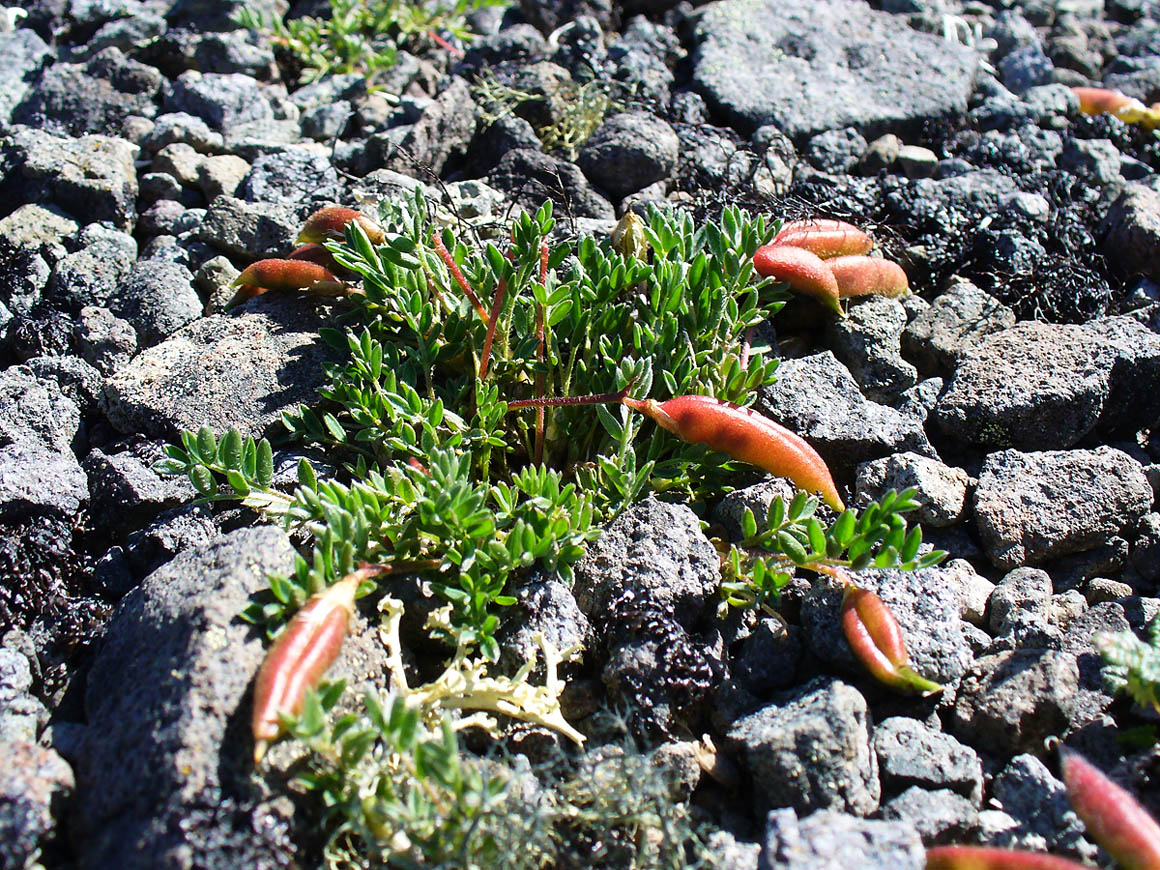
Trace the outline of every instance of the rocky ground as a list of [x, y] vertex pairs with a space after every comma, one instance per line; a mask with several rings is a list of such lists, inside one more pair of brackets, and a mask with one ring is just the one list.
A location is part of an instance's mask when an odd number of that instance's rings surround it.
[[[512, 635], [536, 625], [591, 649], [576, 680], [606, 702], [635, 711], [637, 730], [655, 743], [708, 733], [742, 773], [731, 792], [706, 780], [694, 793], [721, 866], [922, 868], [922, 844], [968, 841], [1021, 846], [1106, 863], [1068, 807], [1043, 738], [1063, 736], [1160, 811], [1160, 755], [1116, 739], [1148, 715], [1103, 689], [1094, 633], [1142, 628], [1160, 608], [1160, 138], [1108, 116], [1079, 116], [1070, 85], [1104, 84], [1151, 103], [1160, 100], [1160, 4], [1153, 0], [723, 0], [706, 4], [559, 0], [474, 15], [475, 40], [461, 57], [431, 44], [402, 55], [374, 94], [356, 73], [302, 87], [266, 38], [231, 24], [235, 0], [27, 0], [0, 39], [0, 620], [0, 866], [97, 867], [292, 867], [293, 811], [250, 779], [244, 698], [263, 644], [234, 618], [269, 572], [288, 569], [291, 540], [247, 513], [191, 505], [193, 488], [149, 467], [182, 427], [276, 433], [281, 410], [313, 400], [329, 350], [316, 336], [334, 310], [306, 299], [263, 299], [227, 315], [223, 288], [249, 261], [286, 252], [304, 216], [325, 203], [366, 205], [422, 187], [434, 202], [480, 223], [552, 197], [566, 230], [607, 231], [629, 201], [673, 201], [705, 216], [732, 202], [779, 216], [837, 216], [867, 228], [910, 275], [913, 297], [863, 301], [827, 324], [806, 307], [778, 318], [779, 381], [760, 395], [757, 407], [814, 443], [854, 502], [902, 485], [919, 487], [926, 536], [952, 555], [940, 568], [870, 578], [905, 628], [916, 668], [949, 688], [925, 702], [892, 695], [868, 680], [840, 636], [833, 590], [792, 586], [781, 607], [784, 619], [715, 621], [717, 558], [691, 510], [649, 499], [627, 513], [593, 546], [572, 590], [547, 580], [526, 592]], [[572, 159], [545, 151], [539, 135], [569, 110], [566, 84], [603, 80], [618, 103]], [[486, 71], [539, 97], [497, 120], [474, 83]], [[737, 491], [715, 509], [725, 526], [779, 490], [776, 481]], [[352, 642], [339, 668], [356, 680], [381, 675], [381, 649]], [[651, 619], [627, 619], [610, 606], [646, 600]], [[255, 0], [267, 14], [286, 14], [285, 0]]]

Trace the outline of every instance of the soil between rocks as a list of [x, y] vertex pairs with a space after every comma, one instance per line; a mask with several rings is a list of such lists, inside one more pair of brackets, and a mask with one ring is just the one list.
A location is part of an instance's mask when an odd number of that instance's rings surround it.
[[[241, 3], [139, 0], [116, 4], [30, 0], [1, 13], [0, 102], [0, 769], [0, 867], [252, 867], [308, 866], [317, 859], [299, 815], [251, 778], [244, 751], [250, 677], [262, 645], [234, 616], [269, 571], [286, 570], [293, 543], [246, 512], [192, 506], [193, 488], [150, 470], [167, 438], [196, 425], [271, 433], [283, 409], [312, 399], [331, 351], [315, 337], [336, 311], [307, 299], [264, 299], [226, 314], [222, 289], [252, 260], [286, 253], [304, 216], [323, 204], [369, 204], [422, 188], [432, 204], [480, 225], [551, 197], [567, 231], [607, 232], [628, 207], [669, 202], [711, 219], [727, 204], [786, 218], [838, 217], [864, 227], [909, 274], [912, 297], [858, 301], [841, 323], [795, 301], [772, 324], [780, 381], [757, 396], [757, 407], [814, 443], [855, 505], [894, 487], [917, 486], [925, 532], [952, 559], [922, 573], [874, 572], [866, 580], [898, 615], [916, 668], [948, 685], [940, 699], [901, 699], [870, 682], [851, 655], [837, 626], [835, 589], [791, 585], [775, 618], [715, 620], [717, 557], [689, 509], [649, 499], [627, 512], [592, 546], [571, 590], [547, 577], [528, 582], [509, 630], [513, 650], [536, 628], [590, 650], [572, 678], [577, 727], [595, 707], [618, 706], [646, 751], [671, 752], [706, 733], [742, 773], [729, 787], [693, 772], [687, 789], [720, 867], [923, 867], [922, 846], [961, 841], [1050, 851], [1110, 867], [1068, 807], [1044, 738], [1063, 737], [1160, 812], [1160, 752], [1118, 738], [1158, 719], [1105, 691], [1091, 640], [1098, 631], [1143, 631], [1160, 606], [1160, 136], [1108, 116], [1081, 116], [1071, 86], [1102, 85], [1160, 103], [1160, 4], [1154, 0], [971, 2], [952, 0], [719, 0], [709, 3], [560, 0], [479, 11], [468, 22], [479, 37], [456, 52], [417, 38], [373, 89], [356, 73], [299, 86], [294, 60], [230, 19]], [[602, 125], [571, 153], [544, 143], [584, 82], [602, 82], [613, 104]], [[714, 507], [713, 521], [736, 525], [744, 505], [768, 504], [783, 482], [767, 481], [736, 491]], [[352, 642], [339, 667], [366, 684], [385, 688], [381, 648]], [[485, 73], [537, 96], [501, 118], [474, 86]], [[327, 4], [262, 0], [251, 5], [273, 15], [324, 14]]]

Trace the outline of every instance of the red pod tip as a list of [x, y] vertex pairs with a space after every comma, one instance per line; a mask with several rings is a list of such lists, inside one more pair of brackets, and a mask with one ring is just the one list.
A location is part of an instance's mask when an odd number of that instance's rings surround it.
[[839, 220], [827, 219], [814, 219], [787, 223], [775, 238], [773, 244], [777, 245], [784, 244], [806, 249], [823, 259], [844, 255], [869, 253], [874, 244], [869, 235], [854, 225]]
[[942, 686], [921, 676], [910, 668], [904, 640], [899, 624], [885, 603], [874, 593], [851, 583], [845, 588], [840, 615], [843, 632], [855, 656], [877, 680], [893, 688], [905, 691], [915, 691], [928, 695], [942, 691]]
[[926, 852], [926, 870], [1091, 870], [1087, 866], [1067, 859], [1046, 854], [1025, 851], [986, 847], [952, 845], [928, 848]]
[[840, 297], [845, 298], [854, 296], [877, 295], [888, 297], [896, 297], [906, 295], [909, 291], [908, 278], [899, 264], [882, 258], [859, 255], [840, 256], [827, 262], [836, 280]]
[[1160, 870], [1160, 825], [1136, 800], [1129, 792], [1114, 782], [1077, 752], [1059, 743], [1061, 772], [1072, 807], [1084, 823], [1090, 835], [1126, 870]]
[[385, 242], [385, 234], [380, 225], [371, 218], [354, 209], [337, 206], [330, 206], [318, 210], [308, 217], [298, 237], [299, 243], [320, 243], [330, 239], [339, 240], [344, 238], [346, 225], [353, 221], [357, 222], [373, 244], [381, 244]]

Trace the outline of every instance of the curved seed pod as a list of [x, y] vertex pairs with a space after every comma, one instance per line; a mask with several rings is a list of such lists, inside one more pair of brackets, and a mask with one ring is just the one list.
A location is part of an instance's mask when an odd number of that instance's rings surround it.
[[346, 225], [352, 221], [357, 221], [369, 239], [374, 244], [383, 244], [386, 239], [383, 229], [376, 221], [356, 210], [337, 206], [331, 206], [320, 209], [309, 216], [300, 231], [297, 241], [301, 243], [320, 243], [328, 239], [344, 239]]
[[334, 257], [321, 243], [308, 243], [298, 246], [288, 254], [285, 259], [312, 262], [334, 271]]
[[1084, 823], [1089, 834], [1126, 870], [1160, 870], [1160, 826], [1130, 793], [1115, 783], [1078, 753], [1061, 744], [1059, 748], [1062, 776], [1072, 807]]
[[906, 295], [909, 291], [908, 279], [901, 266], [892, 261], [881, 258], [861, 255], [840, 256], [826, 261], [836, 280], [840, 297], [845, 298], [854, 296], [877, 295], [888, 297], [896, 297]]
[[773, 244], [785, 244], [806, 249], [823, 259], [837, 256], [868, 253], [874, 245], [869, 235], [854, 225], [839, 220], [827, 219], [788, 222], [774, 239]]
[[1084, 114], [1095, 115], [1106, 112], [1115, 114], [1123, 108], [1135, 105], [1144, 107], [1139, 101], [1117, 91], [1103, 88], [1083, 87], [1073, 87], [1072, 91], [1079, 100], [1079, 111]]
[[1063, 858], [1047, 854], [987, 847], [963, 846], [941, 846], [926, 849], [926, 870], [1090, 870], [1088, 866]]
[[837, 281], [827, 262], [822, 260], [818, 255], [804, 248], [783, 244], [774, 244], [761, 247], [755, 253], [753, 260], [756, 271], [764, 277], [771, 277], [788, 285], [794, 291], [815, 297], [840, 314], [843, 314], [839, 301], [839, 293]]
[[278, 713], [296, 715], [300, 712], [307, 689], [314, 686], [337, 657], [347, 632], [349, 619], [353, 612], [356, 593], [367, 571], [355, 571], [332, 586], [310, 598], [292, 619], [270, 648], [255, 680], [252, 728], [255, 744], [255, 763], [260, 762], [270, 741], [277, 739], [284, 732]]
[[318, 295], [339, 296], [347, 294], [347, 286], [328, 269], [317, 263], [299, 259], [265, 259], [256, 262], [247, 267], [232, 283], [236, 286], [252, 285], [266, 291], [287, 292], [297, 290], [304, 290]]
[[807, 442], [794, 433], [753, 410], [703, 395], [685, 395], [659, 403], [654, 400], [619, 399], [626, 405], [647, 415], [664, 428], [686, 441], [705, 444], [713, 449], [791, 480], [796, 486], [811, 492], [821, 492], [824, 501], [839, 512], [845, 508], [825, 462]]
[[841, 608], [841, 624], [848, 642], [856, 657], [878, 681], [893, 688], [906, 691], [918, 691], [926, 695], [942, 691], [942, 686], [920, 676], [909, 667], [908, 656], [900, 627], [889, 609], [875, 593], [850, 583], [846, 588]]

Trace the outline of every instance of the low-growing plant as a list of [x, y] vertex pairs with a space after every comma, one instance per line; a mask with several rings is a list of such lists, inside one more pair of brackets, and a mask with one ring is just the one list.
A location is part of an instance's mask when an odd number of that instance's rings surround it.
[[1127, 694], [1142, 707], [1151, 709], [1160, 714], [1160, 615], [1156, 615], [1148, 626], [1149, 641], [1140, 640], [1131, 630], [1118, 633], [1102, 633], [1096, 636], [1095, 645], [1104, 662], [1103, 674], [1106, 685], [1114, 692]]
[[329, 0], [330, 16], [321, 18], [307, 16], [286, 20], [276, 16], [268, 17], [248, 7], [239, 11], [234, 20], [239, 26], [269, 34], [271, 41], [291, 54], [300, 68], [300, 83], [308, 84], [329, 74], [361, 73], [372, 87], [377, 74], [395, 65], [399, 48], [412, 47], [417, 38], [427, 36], [441, 43], [440, 31], [463, 41], [473, 36], [465, 23], [466, 16], [479, 9], [507, 4], [508, 0], [357, 0]]
[[[555, 239], [551, 204], [514, 220], [508, 244], [469, 248], [431, 222], [421, 193], [408, 203], [382, 205], [372, 242], [365, 221], [347, 221], [342, 238], [324, 242], [343, 284], [339, 327], [322, 335], [344, 358], [327, 366], [321, 405], [297, 407], [283, 416], [291, 441], [325, 448], [342, 467], [326, 480], [303, 458], [292, 494], [275, 487], [271, 444], [203, 429], [169, 448], [160, 470], [188, 475], [204, 500], [233, 498], [306, 535], [308, 552], [244, 613], [273, 637], [308, 600], [340, 622], [356, 581], [380, 594], [393, 698], [368, 698], [361, 714], [332, 715], [342, 689], [286, 694], [285, 709], [260, 697], [255, 739], [269, 740], [285, 729], [313, 748], [301, 785], [319, 800], [331, 859], [353, 865], [439, 863], [483, 867], [500, 836], [490, 820], [510, 817], [515, 796], [458, 746], [456, 733], [474, 725], [498, 734], [499, 715], [550, 729], [578, 743], [584, 738], [560, 713], [557, 667], [564, 653], [541, 643], [542, 671], [531, 661], [511, 675], [498, 669], [500, 615], [534, 567], [552, 572], [565, 581], [600, 527], [648, 491], [698, 507], [729, 489], [742, 459], [760, 461], [725, 438], [703, 438], [688, 426], [662, 425], [673, 396], [711, 396], [704, 405], [750, 420], [744, 404], [774, 378], [777, 362], [750, 340], [752, 329], [780, 309], [786, 290], [753, 270], [754, 253], [775, 238], [778, 223], [734, 208], [700, 226], [680, 212], [654, 209], [610, 238]], [[819, 500], [803, 491], [789, 505], [777, 498], [761, 525], [746, 511], [741, 541], [721, 541], [723, 606], [773, 608], [781, 588], [796, 569], [825, 573], [936, 564], [944, 553], [921, 554], [922, 538], [901, 515], [916, 506], [910, 491], [891, 494], [859, 511], [845, 508], [827, 527], [814, 517]], [[454, 649], [441, 676], [412, 689], [398, 633], [401, 607], [392, 592], [401, 575], [419, 576], [443, 600], [426, 629]], [[599, 829], [624, 830], [623, 803], [558, 786], [546, 796], [548, 841]], [[681, 866], [683, 845], [657, 849], [637, 866]], [[538, 403], [548, 396], [618, 396], [613, 406]], [[335, 649], [333, 631], [324, 650], [282, 656], [316, 663]], [[642, 828], [618, 844], [651, 842]], [[529, 401], [541, 405], [532, 413], [509, 408]], [[344, 582], [343, 596], [324, 593]], [[454, 864], [455, 849], [472, 860]], [[842, 508], [835, 489], [826, 500]]]

